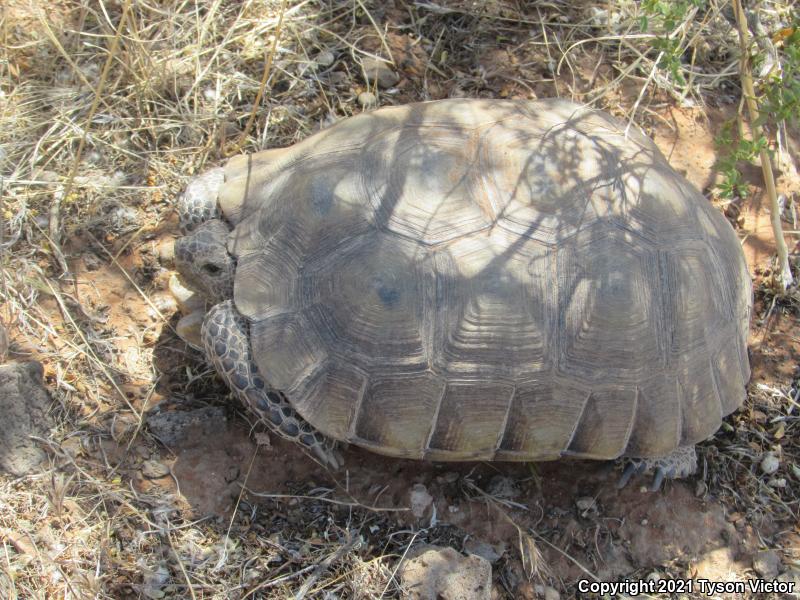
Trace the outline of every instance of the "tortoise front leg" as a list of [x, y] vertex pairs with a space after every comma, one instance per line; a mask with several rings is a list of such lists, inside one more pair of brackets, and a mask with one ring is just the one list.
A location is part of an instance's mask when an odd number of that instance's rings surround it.
[[665, 478], [674, 479], [686, 477], [694, 473], [697, 469], [697, 456], [694, 446], [680, 446], [673, 452], [663, 457], [643, 458], [625, 458], [627, 464], [617, 487], [620, 489], [624, 487], [634, 475], [640, 475], [654, 469], [653, 481], [650, 487], [650, 491], [658, 491]]
[[206, 355], [228, 386], [243, 403], [258, 414], [269, 427], [283, 437], [300, 444], [311, 450], [325, 464], [338, 469], [338, 462], [333, 451], [333, 444], [302, 418], [283, 395], [268, 387], [251, 356], [247, 321], [236, 309], [232, 300], [227, 300], [216, 305], [208, 312], [202, 325], [201, 336]]

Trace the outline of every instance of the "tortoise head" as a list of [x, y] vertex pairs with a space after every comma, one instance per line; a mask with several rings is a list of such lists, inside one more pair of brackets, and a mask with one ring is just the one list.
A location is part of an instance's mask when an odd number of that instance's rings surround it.
[[232, 298], [235, 263], [226, 246], [229, 230], [227, 225], [219, 219], [212, 219], [202, 224], [193, 231], [175, 242], [175, 261], [182, 280], [186, 285], [215, 303]]

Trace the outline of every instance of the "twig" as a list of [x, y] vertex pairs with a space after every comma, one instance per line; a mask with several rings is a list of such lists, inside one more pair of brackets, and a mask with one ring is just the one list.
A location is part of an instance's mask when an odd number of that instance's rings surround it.
[[[770, 157], [767, 148], [763, 147], [760, 151], [760, 160], [768, 198], [770, 203], [770, 218], [776, 245], [778, 260], [777, 280], [783, 290], [787, 289], [793, 281], [788, 258], [788, 249], [782, 231], [781, 216]], [[739, 36], [741, 57], [740, 62], [740, 75], [753, 138], [757, 140], [763, 136], [763, 129], [759, 120], [759, 111], [755, 93], [749, 58], [750, 36], [746, 17], [740, 0], [732, 0], [737, 23]]]

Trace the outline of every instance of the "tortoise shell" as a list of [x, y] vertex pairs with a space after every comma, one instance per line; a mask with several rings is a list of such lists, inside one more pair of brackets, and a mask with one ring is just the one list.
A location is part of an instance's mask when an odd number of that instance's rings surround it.
[[308, 422], [325, 434], [388, 455], [439, 460], [545, 460], [567, 455], [601, 459], [660, 456], [708, 437], [743, 400], [749, 375], [746, 342], [752, 300], [751, 283], [738, 239], [728, 223], [685, 178], [674, 171], [651, 140], [603, 113], [562, 100], [498, 101], [460, 99], [386, 108], [347, 119], [290, 147], [236, 157], [227, 163], [217, 202], [233, 228], [227, 246], [237, 261], [233, 300], [250, 323], [251, 348], [259, 369]]

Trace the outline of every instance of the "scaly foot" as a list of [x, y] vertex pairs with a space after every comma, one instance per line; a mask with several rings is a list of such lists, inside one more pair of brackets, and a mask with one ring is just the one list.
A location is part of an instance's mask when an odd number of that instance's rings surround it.
[[649, 471], [654, 471], [653, 481], [650, 487], [650, 491], [658, 491], [665, 478], [674, 479], [686, 477], [694, 473], [697, 468], [697, 457], [694, 446], [681, 446], [671, 453], [663, 457], [643, 458], [628, 458], [624, 459], [627, 464], [622, 476], [617, 484], [618, 489], [624, 488], [632, 477], [641, 475]]

